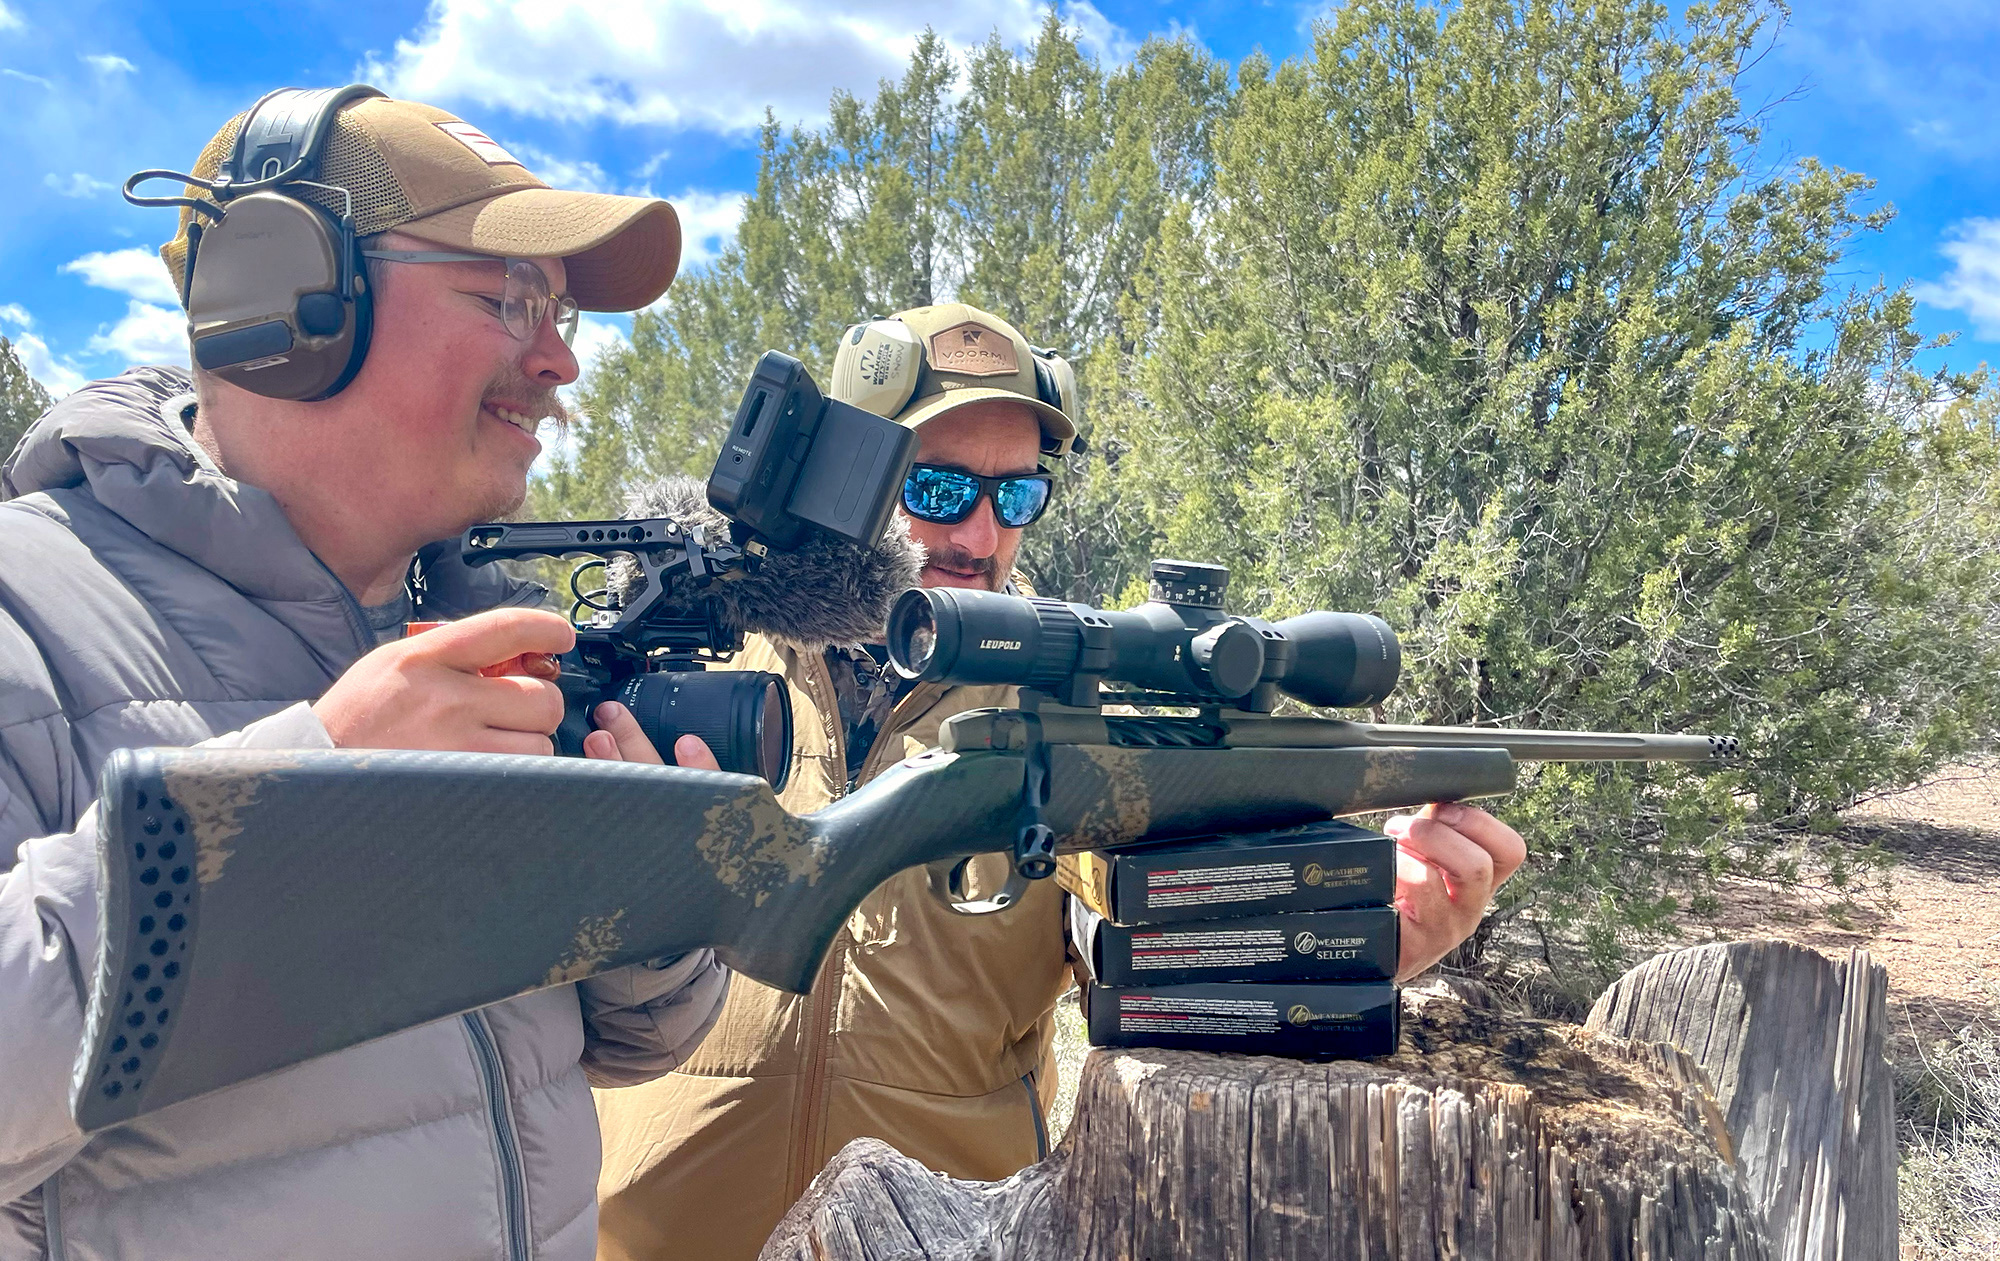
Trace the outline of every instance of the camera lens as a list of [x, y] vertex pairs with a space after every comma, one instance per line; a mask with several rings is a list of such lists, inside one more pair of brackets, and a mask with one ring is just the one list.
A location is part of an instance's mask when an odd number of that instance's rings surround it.
[[788, 777], [791, 739], [791, 717], [788, 696], [781, 678], [767, 673], [763, 699], [756, 719], [759, 767], [756, 773], [767, 779], [775, 789], [781, 789]]
[[706, 743], [724, 771], [762, 776], [776, 788], [782, 788], [788, 777], [792, 738], [792, 718], [788, 695], [780, 675], [754, 671], [683, 671], [637, 675], [626, 682], [618, 697], [632, 711], [641, 728], [663, 757], [671, 760], [673, 745], [680, 735], [695, 735]]

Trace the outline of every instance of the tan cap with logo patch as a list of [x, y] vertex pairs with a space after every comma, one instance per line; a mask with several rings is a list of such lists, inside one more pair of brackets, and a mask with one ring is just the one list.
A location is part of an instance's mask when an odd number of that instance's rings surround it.
[[[676, 273], [681, 251], [680, 224], [672, 207], [664, 200], [552, 189], [482, 131], [444, 111], [419, 103], [375, 97], [341, 108], [328, 135], [316, 181], [348, 190], [359, 235], [368, 236], [392, 229], [446, 248], [505, 257], [559, 257], [565, 259], [568, 291], [581, 308], [596, 311], [627, 311], [648, 305], [664, 293]], [[212, 180], [228, 161], [246, 115], [237, 115], [207, 144], [191, 174]], [[178, 234], [160, 250], [178, 288], [184, 278], [190, 210], [182, 210]], [[337, 193], [296, 185], [285, 191], [337, 213], [345, 201]], [[209, 198], [204, 191], [189, 185], [187, 196]]]
[[1036, 414], [1048, 448], [1065, 452], [1078, 433], [1074, 420], [1061, 409], [1043, 400], [1038, 390], [1033, 351], [1026, 339], [1007, 321], [966, 303], [949, 303], [909, 309], [890, 316], [910, 329], [921, 343], [928, 366], [908, 404], [892, 419], [912, 429], [938, 416], [979, 401], [999, 399], [1019, 402]]

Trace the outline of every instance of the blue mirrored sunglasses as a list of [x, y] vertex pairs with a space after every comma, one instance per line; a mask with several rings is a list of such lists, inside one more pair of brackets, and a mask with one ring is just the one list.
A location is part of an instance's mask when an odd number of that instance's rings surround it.
[[955, 525], [969, 518], [983, 494], [991, 496], [997, 521], [1006, 528], [1022, 528], [1039, 518], [1049, 502], [1054, 474], [1046, 471], [1002, 477], [985, 477], [960, 469], [940, 465], [914, 464], [908, 474], [903, 491], [903, 505], [912, 516], [932, 523]]

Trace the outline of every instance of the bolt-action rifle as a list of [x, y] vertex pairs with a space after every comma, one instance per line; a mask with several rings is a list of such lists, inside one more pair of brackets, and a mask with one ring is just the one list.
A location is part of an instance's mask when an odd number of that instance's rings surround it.
[[430, 752], [146, 749], [114, 753], [100, 779], [102, 933], [71, 1103], [78, 1124], [90, 1131], [314, 1057], [516, 995], [708, 946], [746, 977], [805, 993], [838, 927], [870, 891], [903, 868], [930, 865], [933, 890], [951, 900], [971, 856], [1011, 850], [1014, 878], [968, 913], [1000, 911], [1063, 850], [1107, 848], [1502, 794], [1514, 787], [1517, 760], [1702, 760], [1734, 753], [1730, 738], [1376, 725], [1274, 713], [1285, 694], [1313, 706], [1370, 706], [1388, 696], [1401, 664], [1390, 628], [1366, 614], [1313, 613], [1274, 623], [1221, 611], [1223, 572], [1213, 567], [1157, 562], [1154, 601], [1123, 613], [963, 590], [908, 591], [890, 617], [890, 657], [912, 679], [1022, 685], [1019, 708], [962, 713], [943, 725], [940, 748], [900, 763], [848, 798], [795, 817], [758, 777], [602, 761]]

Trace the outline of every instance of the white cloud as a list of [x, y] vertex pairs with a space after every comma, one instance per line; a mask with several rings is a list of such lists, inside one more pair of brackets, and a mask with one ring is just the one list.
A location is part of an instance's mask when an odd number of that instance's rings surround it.
[[1963, 312], [1971, 318], [1981, 340], [2000, 340], [2000, 219], [1971, 218], [1952, 226], [1939, 250], [1954, 262], [1953, 271], [1937, 283], [1918, 283], [1912, 290], [1921, 303]]
[[60, 271], [81, 275], [89, 285], [112, 290], [149, 303], [178, 304], [178, 294], [164, 265], [157, 254], [143, 247], [132, 247], [112, 252], [92, 252], [63, 265]]
[[508, 140], [502, 146], [520, 158], [530, 171], [552, 187], [571, 191], [588, 192], [620, 192], [602, 167], [594, 162], [563, 159], [531, 145]]
[[602, 318], [592, 313], [581, 316], [572, 347], [580, 366], [587, 370], [602, 352], [610, 348], [629, 344], [629, 321], [615, 318]]
[[10, 340], [15, 355], [30, 376], [56, 397], [65, 396], [83, 384], [88, 377], [73, 364], [56, 358], [42, 337], [31, 331], [34, 321], [29, 312], [19, 303], [0, 304], [0, 325], [10, 326], [16, 330]]
[[12, 78], [37, 85], [45, 89], [53, 89], [53, 84], [49, 79], [10, 68], [0, 68], [0, 76]]
[[126, 315], [107, 330], [102, 330], [91, 338], [87, 348], [93, 353], [109, 356], [116, 360], [118, 369], [135, 364], [186, 364], [188, 360], [187, 328], [184, 315], [179, 309], [155, 305], [134, 299], [128, 302]]
[[43, 184], [60, 196], [67, 198], [88, 198], [113, 189], [117, 186], [76, 171], [67, 177], [60, 177], [54, 173], [44, 175]]
[[24, 29], [25, 21], [7, 5], [4, 0], [0, 0], [0, 31]]
[[[819, 0], [432, 0], [423, 26], [386, 56], [369, 55], [359, 75], [398, 96], [451, 105], [485, 106], [521, 115], [569, 121], [599, 120], [741, 132], [758, 126], [768, 105], [785, 121], [820, 118], [834, 88], [866, 92], [880, 79], [898, 77], [927, 24], [955, 47], [975, 45], [996, 31], [1010, 45], [1032, 41], [1046, 11], [1042, 0], [994, 0], [984, 5], [944, 6], [912, 0]], [[1086, 1], [1063, 8], [1084, 42], [1115, 60], [1130, 42]]]
[[81, 58], [100, 74], [135, 73], [137, 68], [133, 63], [121, 56], [114, 54], [85, 54]]
[[680, 220], [683, 239], [682, 265], [683, 269], [707, 264], [734, 242], [736, 232], [745, 212], [745, 195], [740, 193], [718, 193], [691, 190], [665, 198], [674, 206]]
[[40, 336], [30, 332], [22, 332], [13, 339], [14, 352], [28, 373], [55, 397], [60, 398], [71, 393], [85, 383], [88, 376], [66, 360], [60, 360], [53, 354]]

